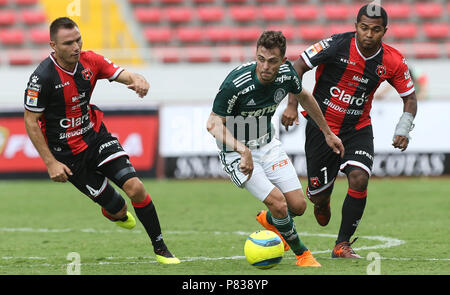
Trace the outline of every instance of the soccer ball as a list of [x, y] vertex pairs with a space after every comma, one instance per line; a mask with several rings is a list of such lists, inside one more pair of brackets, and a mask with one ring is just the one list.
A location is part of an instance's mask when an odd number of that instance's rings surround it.
[[280, 263], [283, 257], [284, 253], [284, 246], [282, 241], [278, 235], [271, 231], [267, 230], [259, 230], [249, 235], [245, 243], [244, 248], [244, 253], [248, 262], [257, 268], [262, 269], [268, 269], [273, 267]]

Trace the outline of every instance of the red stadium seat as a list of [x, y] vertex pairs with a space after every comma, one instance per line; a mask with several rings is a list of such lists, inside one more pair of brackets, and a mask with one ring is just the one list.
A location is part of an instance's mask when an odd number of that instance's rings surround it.
[[206, 39], [211, 42], [228, 42], [232, 41], [234, 35], [233, 34], [233, 27], [219, 26], [215, 26], [213, 27], [208, 27], [204, 29]]
[[0, 26], [8, 26], [12, 25], [16, 23], [16, 15], [14, 10], [7, 9], [3, 9], [1, 10], [0, 11]]
[[291, 45], [287, 46], [286, 52], [286, 56], [290, 61], [294, 61], [298, 59], [303, 51], [310, 45], [302, 44], [293, 44], [295, 45]]
[[282, 21], [286, 20], [287, 14], [287, 9], [285, 6], [277, 5], [265, 5], [260, 8], [261, 15], [263, 20], [266, 21]]
[[22, 16], [23, 22], [27, 25], [29, 25], [42, 24], [46, 22], [46, 16], [44, 12], [45, 11], [37, 10], [23, 10], [22, 12]]
[[6, 29], [8, 30], [4, 30], [0, 31], [0, 43], [4, 44], [5, 45], [23, 45], [23, 44], [25, 40], [24, 32], [18, 29]]
[[450, 37], [449, 32], [450, 34], [450, 25], [447, 23], [427, 23], [423, 25], [424, 32], [427, 38], [432, 39], [447, 39]]
[[173, 36], [173, 33], [170, 27], [146, 27], [148, 28], [144, 28], [144, 36], [147, 41], [151, 43], [167, 43], [171, 41]]
[[394, 24], [390, 25], [390, 27], [387, 33], [388, 36], [392, 36], [396, 39], [413, 39], [417, 37], [418, 32], [417, 25], [413, 23], [404, 23], [402, 24]]
[[49, 32], [47, 28], [42, 29], [34, 28], [29, 31], [30, 35], [31, 41], [36, 44], [48, 44], [48, 43], [50, 40]]
[[210, 3], [210, 4], [215, 2], [215, 0], [192, 0], [194, 4], [205, 4]]
[[413, 56], [416, 58], [424, 59], [435, 58], [439, 58], [441, 55], [441, 51], [438, 43], [414, 43], [412, 46], [413, 52]]
[[0, 0], [0, 6], [4, 6], [8, 4], [9, 0]]
[[134, 11], [134, 14], [137, 20], [142, 23], [158, 23], [161, 21], [162, 17], [162, 12], [160, 8], [156, 7], [136, 7]]
[[203, 6], [197, 8], [197, 15], [199, 20], [203, 22], [219, 22], [223, 20], [225, 12], [224, 13], [224, 9], [220, 6]]
[[235, 27], [234, 30], [234, 39], [239, 42], [256, 42], [262, 32], [261, 28], [257, 26], [250, 26], [248, 27]]
[[225, 4], [243, 4], [247, 2], [247, 0], [224, 0]]
[[158, 61], [166, 63], [176, 63], [181, 61], [181, 52], [180, 48], [176, 47], [157, 47], [152, 49], [151, 53]]
[[211, 62], [212, 60], [212, 55], [211, 48], [209, 47], [190, 47], [182, 49], [185, 53], [188, 62], [195, 63], [204, 63]]
[[298, 33], [302, 40], [309, 41], [318, 41], [326, 37], [326, 28], [322, 25], [301, 25], [300, 27], [299, 25]]
[[421, 18], [439, 18], [442, 16], [443, 12], [443, 7], [440, 3], [432, 2], [419, 2], [415, 4], [415, 6], [416, 14]]
[[185, 23], [191, 21], [193, 14], [193, 9], [190, 7], [181, 7], [175, 6], [177, 7], [169, 7], [165, 9], [165, 13], [168, 20], [173, 23]]
[[342, 33], [354, 31], [356, 30], [354, 24], [347, 23], [345, 24], [330, 24], [329, 27], [328, 34], [326, 35], [332, 35]]
[[177, 29], [176, 34], [178, 40], [182, 42], [189, 43], [196, 42], [200, 42], [203, 40], [204, 36], [204, 29], [201, 27], [181, 27]]
[[346, 20], [351, 16], [353, 17], [352, 11], [352, 7], [348, 5], [342, 4], [326, 4], [323, 6], [323, 10], [326, 18], [330, 20]]
[[128, 2], [134, 5], [137, 4], [148, 4], [152, 3], [152, 0], [128, 0]]
[[389, 18], [394, 19], [407, 19], [411, 17], [411, 5], [408, 3], [386, 3], [382, 5], [385, 9]]
[[39, 0], [11, 0], [9, 1], [14, 2], [18, 5], [35, 5], [39, 3]]
[[184, 2], [184, 0], [160, 0], [159, 2], [164, 5], [171, 4], [180, 4]]
[[20, 50], [18, 51], [17, 50], [9, 52], [8, 56], [9, 64], [14, 66], [21, 65], [29, 65], [33, 63], [33, 55], [32, 53], [28, 51]]
[[229, 8], [229, 12], [231, 16], [232, 20], [236, 21], [237, 22], [248, 22], [255, 21], [258, 15], [256, 6], [232, 6]]
[[217, 57], [220, 62], [228, 62], [239, 61], [241, 62], [245, 60], [245, 54], [244, 49], [240, 46], [225, 46], [223, 47], [218, 47], [216, 48], [217, 52]]
[[291, 8], [293, 16], [294, 19], [298, 21], [305, 21], [316, 20], [318, 16], [319, 12], [319, 9], [314, 5], [293, 5]]
[[267, 27], [267, 30], [270, 30], [281, 31], [288, 41], [294, 40], [295, 38], [295, 31], [294, 26], [282, 24], [274, 24], [276, 25], [271, 25]]
[[394, 48], [398, 50], [401, 54], [408, 58], [410, 58], [412, 57], [411, 52], [411, 43], [392, 43], [390, 42], [387, 44]]

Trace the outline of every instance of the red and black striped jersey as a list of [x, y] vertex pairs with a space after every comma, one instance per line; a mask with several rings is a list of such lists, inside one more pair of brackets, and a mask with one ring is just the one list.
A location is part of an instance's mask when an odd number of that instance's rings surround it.
[[45, 138], [52, 153], [61, 156], [74, 155], [83, 151], [94, 141], [102, 123], [103, 114], [100, 109], [90, 103], [91, 95], [98, 79], [104, 79], [115, 80], [123, 70], [104, 57], [91, 51], [81, 51], [80, 59], [72, 73], [60, 67], [52, 54], [42, 62], [31, 75], [25, 91], [24, 102], [25, 110], [43, 113], [40, 119], [40, 125]]
[[310, 68], [316, 67], [316, 82], [313, 93], [332, 131], [337, 134], [351, 128], [360, 129], [371, 124], [370, 112], [374, 93], [382, 82], [386, 80], [395, 88], [401, 97], [405, 97], [414, 92], [414, 85], [405, 58], [399, 51], [388, 45], [383, 43], [378, 52], [370, 57], [364, 57], [358, 48], [354, 31], [334, 35], [311, 46], [302, 53], [301, 57]]

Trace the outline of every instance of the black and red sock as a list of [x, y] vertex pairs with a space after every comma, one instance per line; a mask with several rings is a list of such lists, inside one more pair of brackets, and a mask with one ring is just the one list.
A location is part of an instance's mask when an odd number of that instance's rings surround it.
[[367, 189], [362, 192], [359, 192], [349, 188], [345, 199], [343, 204], [342, 211], [342, 217], [341, 224], [336, 244], [345, 241], [349, 241], [352, 235], [354, 234], [361, 219], [365, 208], [367, 196]]
[[155, 206], [152, 201], [149, 194], [147, 194], [146, 199], [141, 202], [132, 202], [135, 211], [138, 218], [143, 225], [152, 243], [154, 249], [164, 248], [165, 246], [162, 236], [161, 229]]

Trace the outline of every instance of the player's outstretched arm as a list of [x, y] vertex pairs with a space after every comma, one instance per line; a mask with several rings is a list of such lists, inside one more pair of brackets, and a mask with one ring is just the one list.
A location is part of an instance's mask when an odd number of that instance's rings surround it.
[[36, 149], [47, 167], [49, 176], [53, 181], [58, 182], [66, 182], [68, 178], [68, 175], [72, 175], [72, 171], [64, 164], [56, 160], [52, 153], [50, 151], [43, 135], [40, 127], [38, 121], [42, 114], [43, 113], [36, 113], [25, 110], [24, 116], [25, 126], [27, 133]]
[[[288, 96], [288, 103], [286, 108], [282, 115], [281, 122], [283, 126], [285, 126], [287, 132], [289, 126], [293, 125], [294, 123], [298, 125], [299, 121], [298, 120], [298, 103], [297, 99], [295, 95], [290, 93]], [[304, 73], [310, 70], [310, 69], [306, 64], [301, 57], [292, 64], [299, 77], [301, 81]]]
[[210, 134], [219, 142], [226, 145], [228, 149], [229, 148], [235, 151], [241, 155], [240, 169], [243, 174], [247, 175], [252, 173], [253, 169], [253, 162], [251, 152], [249, 148], [235, 138], [231, 133], [225, 126], [226, 118], [211, 112], [211, 113], [207, 121], [207, 129]]
[[119, 75], [116, 79], [117, 82], [127, 85], [129, 89], [133, 90], [138, 94], [140, 98], [142, 98], [147, 95], [150, 86], [146, 79], [141, 75], [136, 73], [134, 73], [124, 70]]
[[304, 90], [296, 95], [297, 100], [308, 114], [315, 122], [323, 133], [325, 137], [327, 144], [332, 148], [334, 152], [338, 154], [342, 157], [344, 156], [344, 147], [340, 138], [335, 135], [331, 130], [328, 125], [316, 101], [313, 96]]
[[409, 133], [414, 127], [413, 121], [416, 115], [417, 111], [417, 100], [415, 92], [403, 98], [404, 107], [403, 109], [403, 113], [397, 125], [394, 133], [392, 145], [396, 148], [401, 149], [399, 150], [404, 151], [408, 148], [410, 138]]

